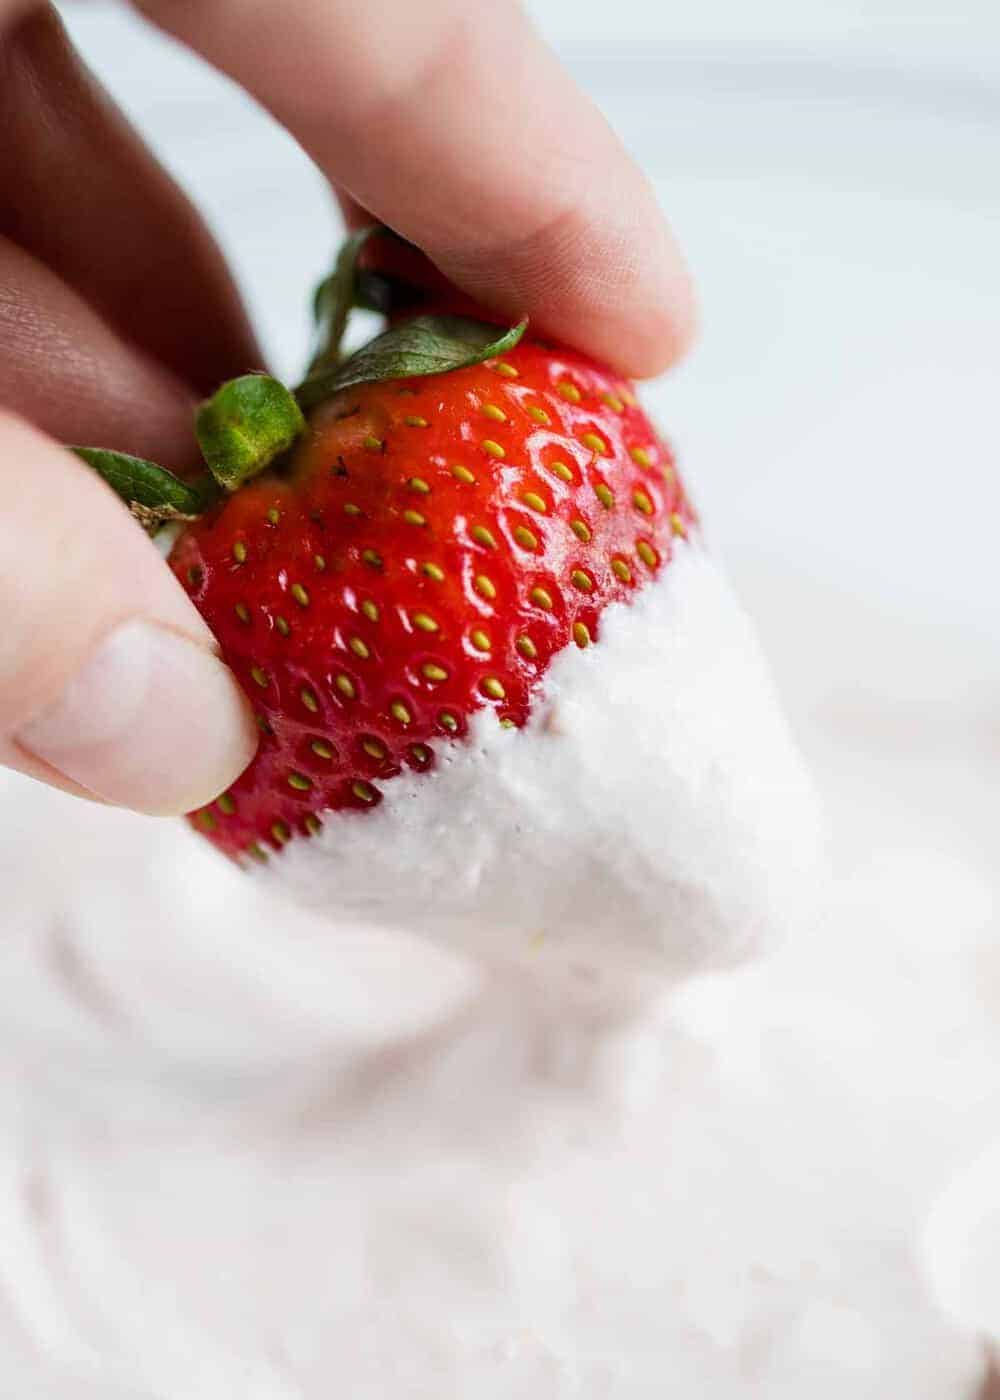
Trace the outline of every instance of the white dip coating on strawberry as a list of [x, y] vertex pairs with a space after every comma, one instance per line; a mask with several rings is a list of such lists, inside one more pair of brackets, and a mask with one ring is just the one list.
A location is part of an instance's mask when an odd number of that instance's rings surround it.
[[525, 729], [502, 729], [491, 710], [476, 715], [468, 738], [443, 750], [435, 773], [394, 778], [378, 811], [331, 813], [314, 841], [293, 843], [260, 873], [309, 905], [392, 927], [414, 929], [493, 958], [527, 956], [566, 961], [577, 970], [606, 965], [684, 972], [743, 957], [801, 913], [816, 860], [820, 825], [813, 793], [786, 728], [753, 629], [718, 568], [698, 543], [678, 548], [670, 568], [628, 605], [611, 605], [603, 616], [600, 643], [583, 651], [571, 646], [553, 660]]

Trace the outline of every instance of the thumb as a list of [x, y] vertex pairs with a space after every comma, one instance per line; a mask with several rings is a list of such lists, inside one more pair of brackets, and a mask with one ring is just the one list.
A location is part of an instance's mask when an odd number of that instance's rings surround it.
[[66, 451], [17, 418], [0, 413], [0, 489], [3, 493], [0, 539], [0, 763], [64, 788], [148, 813], [176, 814], [205, 804], [227, 787], [251, 760], [257, 744], [250, 706], [234, 677], [217, 656], [212, 635], [147, 538], [104, 484]]

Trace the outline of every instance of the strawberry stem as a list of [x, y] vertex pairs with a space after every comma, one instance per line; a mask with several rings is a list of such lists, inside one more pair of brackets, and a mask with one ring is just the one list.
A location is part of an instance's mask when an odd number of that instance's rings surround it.
[[[395, 237], [390, 230], [381, 225], [376, 224], [365, 227], [350, 235], [340, 247], [332, 273], [315, 290], [313, 306], [318, 335], [317, 349], [308, 369], [310, 375], [320, 368], [338, 364], [341, 356], [341, 345], [350, 313], [355, 305], [365, 304], [358, 299], [359, 283], [358, 262], [363, 249], [372, 237], [379, 235]], [[381, 306], [373, 306], [368, 309], [383, 310]]]

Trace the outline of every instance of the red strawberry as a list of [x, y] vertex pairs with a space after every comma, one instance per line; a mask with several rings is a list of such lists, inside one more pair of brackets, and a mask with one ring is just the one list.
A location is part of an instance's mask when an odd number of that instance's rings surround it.
[[402, 766], [430, 769], [437, 745], [462, 741], [471, 711], [491, 705], [502, 723], [523, 725], [551, 657], [569, 645], [599, 644], [601, 614], [607, 603], [626, 599], [668, 562], [675, 537], [685, 536], [693, 520], [667, 450], [625, 383], [580, 354], [524, 342], [501, 360], [428, 378], [370, 384], [343, 392], [318, 410], [284, 474], [261, 476], [184, 534], [172, 554], [172, 566], [220, 641], [224, 656], [251, 696], [263, 730], [259, 755], [227, 795], [193, 820], [228, 854], [262, 851], [312, 829], [325, 810], [370, 808]]
[[[318, 831], [326, 811], [374, 809], [386, 785], [405, 768], [429, 772], [442, 745], [462, 744], [472, 712], [490, 706], [502, 725], [524, 726], [551, 659], [566, 647], [600, 645], [601, 615], [608, 603], [628, 600], [663, 568], [694, 522], [668, 450], [622, 379], [580, 354], [531, 339], [495, 357], [444, 372], [394, 377], [393, 365], [412, 370], [415, 362], [395, 355], [366, 375], [366, 352], [332, 371], [328, 352], [299, 396], [306, 404], [322, 395], [326, 383], [347, 384], [313, 409], [308, 425], [291, 451], [183, 531], [170, 564], [218, 637], [223, 655], [251, 697], [262, 731], [259, 754], [230, 791], [192, 817], [196, 826], [231, 857], [257, 856]], [[206, 456], [226, 483], [243, 441], [224, 414]], [[336, 342], [344, 321], [343, 284], [338, 304], [326, 311]], [[288, 419], [274, 444], [283, 448], [296, 430]], [[345, 266], [355, 296], [354, 261]]]

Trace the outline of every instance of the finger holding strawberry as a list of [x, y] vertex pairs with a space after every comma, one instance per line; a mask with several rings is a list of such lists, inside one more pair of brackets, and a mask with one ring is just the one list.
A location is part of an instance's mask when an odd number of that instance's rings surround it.
[[[205, 392], [262, 362], [230, 275], [204, 223], [74, 51], [54, 7], [43, 0], [0, 0], [0, 184], [4, 196], [0, 228], [0, 595], [8, 608], [0, 661], [0, 764], [76, 794], [153, 814], [177, 814], [216, 795], [248, 764], [259, 735], [243, 691], [217, 654], [213, 637], [161, 558], [101, 484], [59, 445], [65, 442], [104, 443], [184, 469], [191, 464], [190, 411]], [[275, 114], [352, 207], [364, 206], [408, 235], [468, 294], [506, 314], [525, 309], [537, 324], [612, 359], [623, 348], [628, 372], [653, 373], [681, 352], [692, 320], [688, 279], [648, 185], [594, 106], [577, 90], [516, 4], [471, 8], [451, 0], [424, 0], [417, 9], [402, 0], [360, 6], [335, 0], [287, 0], [279, 6], [144, 0], [135, 7], [225, 71]], [[200, 510], [206, 502], [181, 484], [172, 487], [174, 511]]]

